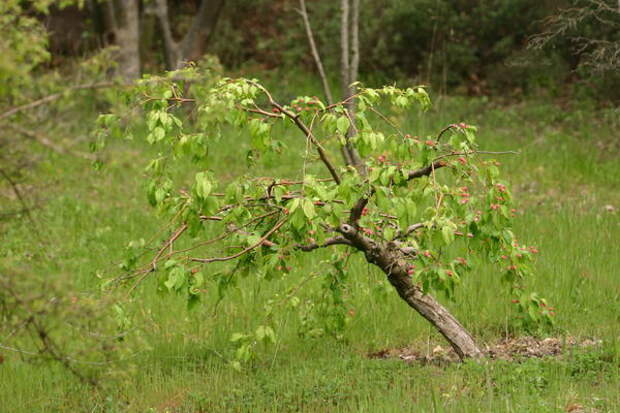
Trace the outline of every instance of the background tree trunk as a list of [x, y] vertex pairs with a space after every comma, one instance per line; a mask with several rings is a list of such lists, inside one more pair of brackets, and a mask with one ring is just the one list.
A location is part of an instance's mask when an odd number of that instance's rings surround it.
[[226, 0], [202, 0], [199, 8], [188, 31], [180, 41], [175, 41], [171, 27], [168, 10], [167, 0], [156, 0], [155, 5], [155, 12], [158, 17], [163, 34], [167, 69], [172, 70], [180, 68], [185, 61], [197, 60], [201, 58], [204, 53], [218, 21]]
[[[359, 62], [359, 0], [353, 0], [352, 5], [350, 0], [341, 0], [341, 79], [342, 101], [355, 93], [357, 88], [350, 85], [357, 81]], [[365, 171], [357, 151], [350, 142], [351, 137], [355, 136], [357, 132], [353, 121], [351, 126], [347, 132], [346, 137], [346, 144], [343, 151], [343, 155], [347, 164], [355, 167], [361, 175], [365, 175]], [[346, 105], [350, 119], [355, 119], [355, 101], [353, 100]]]
[[139, 78], [141, 73], [140, 48], [140, 21], [139, 4], [138, 0], [111, 0], [106, 3], [107, 15], [107, 19], [114, 37], [114, 42], [119, 48], [118, 65], [118, 74], [127, 79], [132, 79]]

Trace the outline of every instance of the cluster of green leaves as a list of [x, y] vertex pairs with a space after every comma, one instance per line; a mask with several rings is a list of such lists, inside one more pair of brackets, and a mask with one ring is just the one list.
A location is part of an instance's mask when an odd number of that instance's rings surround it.
[[[171, 74], [162, 82], [143, 81], [134, 92], [145, 110], [147, 141], [158, 148], [159, 155], [148, 163], [148, 202], [188, 231], [198, 248], [204, 240], [218, 241], [217, 248], [187, 249], [163, 254], [160, 289], [185, 293], [194, 305], [205, 282], [215, 282], [221, 297], [241, 277], [251, 275], [268, 280], [287, 276], [289, 265], [307, 250], [315, 249], [333, 237], [335, 228], [350, 221], [350, 211], [362, 197], [369, 200], [355, 224], [373, 242], [415, 251], [409, 255], [409, 273], [425, 292], [440, 291], [448, 297], [477, 263], [498, 262], [500, 273], [519, 302], [526, 323], [550, 322], [552, 313], [546, 310], [546, 303], [535, 294], [524, 293], [524, 281], [532, 273], [529, 264], [536, 249], [519, 244], [511, 230], [511, 193], [499, 175], [498, 163], [477, 150], [475, 127], [461, 123], [450, 125], [437, 136], [418, 137], [399, 129], [397, 120], [415, 105], [425, 109], [431, 103], [423, 87], [402, 89], [392, 86], [376, 89], [360, 87], [357, 94], [348, 99], [357, 101], [356, 118], [351, 118], [344, 102], [328, 105], [316, 97], [301, 96], [288, 104], [280, 104], [257, 80], [221, 78], [192, 85], [192, 99], [180, 95], [185, 86], [176, 82], [175, 78], [196, 75], [193, 67], [188, 72]], [[221, 180], [209, 154], [222, 143], [223, 128], [233, 128], [248, 137], [250, 149], [245, 158], [255, 161], [268, 153], [279, 153], [286, 147], [274, 130], [294, 130], [306, 152], [299, 169], [302, 175], [294, 178], [242, 176], [236, 179]], [[336, 266], [336, 272], [326, 270], [325, 295], [298, 306], [306, 335], [329, 334], [338, 336], [346, 323], [343, 294], [345, 268]], [[336, 166], [334, 154], [346, 143], [350, 127], [356, 132], [349, 140], [364, 158], [364, 166], [357, 169], [349, 165]], [[261, 333], [235, 335], [240, 350], [238, 359], [247, 360], [253, 344], [273, 334]], [[176, 179], [171, 166], [188, 159], [194, 162], [197, 169], [191, 181]], [[325, 174], [307, 173], [307, 165], [319, 162], [311, 153], [316, 149], [321, 153], [320, 160], [327, 166]], [[99, 121], [106, 128], [113, 128], [111, 118], [105, 114]], [[221, 261], [216, 270], [208, 273], [201, 266]], [[189, 117], [182, 106], [187, 103], [194, 106]], [[217, 256], [206, 258], [194, 256], [196, 251]], [[382, 113], [387, 104], [393, 110], [389, 118]], [[325, 323], [322, 327], [315, 327], [316, 315]]]
[[0, 61], [0, 95], [11, 95], [19, 93], [19, 89], [29, 81], [30, 72], [36, 67], [50, 58], [47, 48], [48, 34], [41, 21], [37, 18], [37, 14], [47, 14], [51, 6], [65, 7], [71, 4], [81, 3], [74, 0], [32, 0], [28, 1], [12, 0], [5, 0], [0, 3], [0, 26], [3, 34], [0, 39], [0, 53], [3, 57]]

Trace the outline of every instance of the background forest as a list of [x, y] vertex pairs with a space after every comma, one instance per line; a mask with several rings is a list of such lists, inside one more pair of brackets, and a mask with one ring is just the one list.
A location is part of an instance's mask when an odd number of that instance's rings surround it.
[[[620, 410], [620, 285], [618, 281], [620, 229], [620, 1], [606, 0], [2, 0], [0, 8], [0, 411], [182, 412], [251, 411], [614, 412]], [[416, 313], [390, 276], [357, 241], [382, 238], [414, 254], [415, 264], [403, 269], [435, 296], [475, 339], [486, 358], [479, 362]], [[464, 237], [479, 237], [458, 227], [466, 221], [485, 235], [482, 223], [497, 210], [506, 216], [493, 221], [509, 245], [498, 252], [483, 244], [465, 250], [481, 259], [472, 270], [464, 260], [426, 276], [423, 271], [452, 254]], [[421, 178], [420, 196], [433, 199], [410, 204], [398, 189], [404, 151], [417, 157], [404, 183]], [[321, 239], [318, 233], [331, 218], [321, 214], [349, 203], [352, 219], [330, 230], [341, 235]], [[230, 199], [259, 202], [263, 216], [249, 208], [228, 215]], [[183, 266], [178, 254], [200, 250], [205, 266]], [[475, 172], [492, 188], [488, 199], [473, 193]], [[463, 223], [439, 208], [451, 196]], [[199, 218], [195, 222], [174, 202], [189, 204]], [[299, 131], [274, 123], [281, 118], [302, 130], [307, 142], [299, 140]], [[463, 172], [435, 179], [435, 167]], [[457, 209], [479, 200], [489, 211]], [[348, 237], [349, 224], [366, 234], [357, 240]], [[394, 208], [394, 216], [372, 209], [383, 204]], [[326, 137], [319, 142], [312, 134], [315, 122]], [[362, 254], [343, 253], [345, 246], [355, 246]], [[225, 222], [222, 234], [208, 225]], [[384, 190], [384, 201], [368, 200]], [[229, 244], [216, 244], [232, 234]], [[331, 153], [335, 172], [324, 152]], [[295, 250], [316, 250], [311, 256]]]

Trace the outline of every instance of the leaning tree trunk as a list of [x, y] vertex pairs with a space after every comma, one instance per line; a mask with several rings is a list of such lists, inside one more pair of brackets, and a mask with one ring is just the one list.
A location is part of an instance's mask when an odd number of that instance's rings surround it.
[[384, 245], [380, 244], [362, 234], [353, 225], [343, 224], [337, 229], [355, 248], [364, 253], [367, 261], [377, 266], [383, 271], [402, 299], [435, 327], [446, 339], [461, 359], [468, 358], [481, 358], [483, 354], [471, 335], [450, 312], [431, 295], [423, 292], [421, 288], [413, 283], [411, 277], [408, 273], [408, 265], [401, 249], [394, 242]]
[[[394, 243], [380, 244], [365, 236], [358, 231], [356, 222], [367, 200], [355, 207], [357, 219], [351, 219], [351, 225], [345, 223], [337, 229], [348, 241], [353, 246], [365, 254], [367, 261], [378, 266], [383, 271], [402, 299], [433, 325], [448, 341], [460, 358], [480, 358], [483, 354], [470, 334], [453, 315], [432, 296], [423, 292], [421, 288], [413, 283], [407, 271], [408, 265], [402, 250]], [[360, 54], [359, 47], [359, 16], [360, 0], [341, 0], [341, 50], [340, 63], [341, 91], [343, 100], [357, 93], [356, 87], [351, 85], [357, 81]], [[305, 0], [299, 0], [300, 8], [299, 12], [302, 16], [313, 57], [323, 84], [325, 93], [331, 105], [331, 93], [312, 31], [306, 7]], [[364, 167], [355, 148], [350, 144], [350, 139], [357, 132], [352, 124], [346, 136], [347, 143], [342, 148], [342, 154], [346, 164], [354, 166], [361, 174], [365, 173]], [[355, 98], [345, 105], [351, 119], [355, 119]]]

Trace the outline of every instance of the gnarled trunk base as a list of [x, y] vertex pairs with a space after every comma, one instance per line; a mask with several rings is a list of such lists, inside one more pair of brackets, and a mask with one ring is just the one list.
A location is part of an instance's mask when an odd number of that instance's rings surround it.
[[484, 355], [477, 345], [471, 335], [447, 309], [432, 296], [428, 294], [424, 294], [420, 288], [412, 284], [411, 277], [407, 274], [392, 273], [387, 275], [390, 283], [394, 286], [401, 298], [434, 326], [447, 340], [461, 359], [468, 358], [479, 358]]
[[461, 359], [468, 358], [479, 358], [483, 356], [483, 352], [479, 348], [471, 335], [447, 309], [432, 296], [423, 292], [417, 285], [413, 284], [411, 277], [407, 272], [408, 266], [404, 253], [395, 243], [389, 243], [385, 245], [380, 244], [360, 233], [356, 227], [344, 223], [337, 229], [353, 246], [364, 253], [367, 261], [381, 268], [402, 299], [433, 325], [447, 340]]

